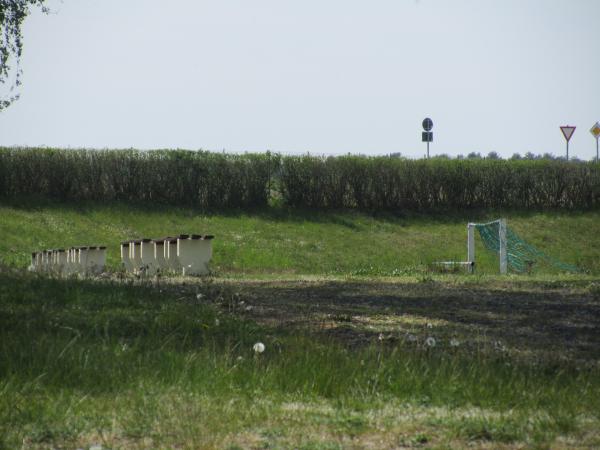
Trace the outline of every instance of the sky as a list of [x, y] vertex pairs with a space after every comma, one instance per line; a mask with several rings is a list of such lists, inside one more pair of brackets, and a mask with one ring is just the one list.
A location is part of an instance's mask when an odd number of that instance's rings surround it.
[[527, 152], [565, 155], [565, 144], [559, 125], [578, 126], [570, 142], [570, 155], [586, 160], [596, 156], [596, 142], [589, 130], [600, 117], [600, 0], [175, 0], [64, 0], [48, 2], [53, 11], [48, 16], [36, 10], [24, 22], [23, 82], [20, 100], [0, 113], [0, 145], [87, 148], [180, 148], [235, 152], [261, 152], [380, 155], [399, 152], [408, 157], [422, 158], [427, 148], [421, 141], [422, 120], [429, 116], [434, 122], [431, 155], [496, 152], [504, 157]]

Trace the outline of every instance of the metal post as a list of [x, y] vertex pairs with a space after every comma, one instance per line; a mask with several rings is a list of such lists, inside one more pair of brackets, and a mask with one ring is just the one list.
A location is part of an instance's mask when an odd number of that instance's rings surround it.
[[429, 160], [430, 155], [429, 150], [429, 140], [427, 143], [427, 157]]
[[467, 261], [472, 264], [467, 268], [469, 273], [474, 273], [475, 251], [475, 242], [474, 238], [475, 224], [469, 223], [467, 227], [468, 231], [468, 252]]
[[599, 160], [599, 148], [598, 141], [599, 141], [597, 137], [596, 139], [596, 143], [597, 151], [596, 161], [598, 164]]
[[568, 162], [569, 158], [569, 142], [567, 139], [566, 150], [566, 159]]
[[499, 248], [500, 270], [500, 274], [507, 274], [508, 267], [507, 252], [507, 228], [506, 219], [499, 219]]

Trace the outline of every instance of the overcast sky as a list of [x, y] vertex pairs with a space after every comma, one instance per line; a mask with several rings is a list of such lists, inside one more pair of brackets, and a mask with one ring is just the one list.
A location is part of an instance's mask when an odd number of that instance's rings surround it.
[[342, 0], [63, 0], [50, 3], [56, 12], [47, 16], [35, 11], [24, 25], [23, 83], [20, 100], [0, 114], [0, 145], [112, 148], [180, 148], [238, 152], [271, 150], [287, 153], [339, 154], [344, 153], [383, 154], [398, 152], [411, 157], [422, 157], [426, 147], [421, 141], [421, 122], [427, 115], [434, 120], [432, 153], [460, 154], [495, 151], [506, 157], [518, 152], [565, 154], [565, 142], [558, 126], [569, 124], [578, 127], [571, 141], [570, 154], [587, 160], [595, 156], [595, 141], [588, 129], [600, 118], [600, 0]]

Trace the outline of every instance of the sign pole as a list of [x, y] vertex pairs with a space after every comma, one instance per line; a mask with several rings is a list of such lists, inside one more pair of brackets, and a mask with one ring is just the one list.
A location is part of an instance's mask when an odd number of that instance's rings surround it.
[[566, 159], [568, 162], [569, 158], [569, 142], [567, 139], [566, 148]]
[[422, 141], [427, 143], [427, 152], [426, 156], [428, 160], [430, 156], [430, 154], [429, 147], [430, 143], [433, 139], [433, 132], [432, 134], [431, 130], [433, 127], [433, 123], [431, 119], [429, 118], [425, 118], [422, 123], [423, 129], [425, 130], [422, 134]]

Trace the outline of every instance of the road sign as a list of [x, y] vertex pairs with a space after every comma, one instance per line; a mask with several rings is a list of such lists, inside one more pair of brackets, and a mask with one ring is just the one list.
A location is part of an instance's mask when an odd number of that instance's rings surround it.
[[569, 141], [573, 134], [576, 128], [575, 126], [571, 126], [567, 125], [568, 126], [561, 126], [560, 128], [566, 140], [566, 159], [568, 162], [569, 158]]
[[564, 136], [568, 143], [576, 128], [575, 126], [561, 126], [560, 128]]
[[599, 162], [600, 158], [599, 151], [599, 145], [598, 143], [600, 135], [600, 123], [596, 121], [596, 123], [590, 130], [591, 134], [595, 137], [596, 141], [596, 149], [597, 151], [596, 162]]
[[425, 118], [422, 123], [423, 129], [428, 132], [433, 128], [433, 123], [431, 119], [429, 118]]
[[433, 121], [429, 118], [428, 117], [423, 120], [422, 125], [423, 129], [425, 130], [422, 134], [422, 142], [426, 142], [427, 144], [427, 158], [429, 158], [429, 143], [433, 141], [433, 132], [430, 131], [433, 127]]

